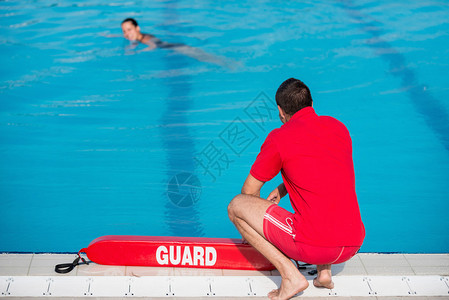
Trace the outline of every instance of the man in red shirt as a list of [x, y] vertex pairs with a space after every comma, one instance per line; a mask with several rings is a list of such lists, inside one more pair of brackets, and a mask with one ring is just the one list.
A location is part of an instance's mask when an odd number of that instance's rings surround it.
[[[313, 283], [318, 287], [333, 288], [331, 273], [331, 264], [337, 264], [348, 260], [356, 254], [363, 242], [365, 234], [355, 191], [355, 180], [352, 156], [352, 142], [348, 131], [342, 123], [331, 117], [317, 115], [312, 106], [312, 99], [309, 88], [299, 80], [291, 78], [281, 84], [276, 93], [276, 99], [280, 119], [284, 125], [274, 130], [267, 136], [244, 184], [241, 193], [232, 200], [228, 207], [229, 216], [243, 237], [247, 241], [273, 263], [280, 273], [282, 280], [280, 288], [267, 294], [272, 299], [287, 299], [308, 288], [308, 281], [298, 270], [291, 259], [317, 265], [318, 274]], [[281, 171], [283, 182], [265, 199], [260, 197], [260, 191], [264, 183], [274, 178]], [[295, 213], [291, 213], [277, 205], [282, 197], [288, 194]]]

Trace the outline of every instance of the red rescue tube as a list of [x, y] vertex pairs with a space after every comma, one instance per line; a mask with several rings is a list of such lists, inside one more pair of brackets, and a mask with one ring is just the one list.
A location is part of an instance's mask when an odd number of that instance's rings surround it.
[[111, 235], [100, 237], [92, 241], [88, 247], [78, 251], [86, 253], [89, 259], [96, 263], [106, 265], [140, 266], [167, 267], [206, 268], [219, 269], [262, 270], [273, 270], [274, 266], [261, 254], [249, 244], [243, 244], [241, 240], [225, 238], [170, 237], [150, 236], [125, 236]]

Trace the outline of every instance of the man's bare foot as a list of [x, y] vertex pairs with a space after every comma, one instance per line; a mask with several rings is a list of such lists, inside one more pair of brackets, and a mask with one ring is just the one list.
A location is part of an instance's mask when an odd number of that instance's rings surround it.
[[308, 283], [307, 279], [298, 277], [291, 279], [288, 278], [282, 279], [281, 286], [279, 289], [272, 290], [269, 294], [268, 292], [268, 297], [273, 300], [278, 300], [289, 299], [298, 293], [304, 290], [308, 287], [309, 283]]
[[320, 272], [318, 276], [313, 280], [313, 283], [315, 287], [332, 289], [334, 288], [334, 284], [332, 280], [332, 278], [330, 272]]
[[326, 265], [317, 265], [318, 276], [313, 280], [313, 282], [314, 286], [320, 288], [325, 288], [332, 289], [334, 288], [334, 284], [332, 280], [331, 267], [330, 263]]

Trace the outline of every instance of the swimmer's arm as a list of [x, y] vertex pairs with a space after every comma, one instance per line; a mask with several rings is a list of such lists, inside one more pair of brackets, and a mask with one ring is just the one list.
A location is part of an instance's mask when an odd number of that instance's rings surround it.
[[141, 52], [146, 51], [150, 51], [156, 48], [157, 47], [155, 43], [153, 42], [151, 37], [148, 35], [145, 36], [145, 37], [141, 42], [146, 45], [148, 46], [140, 51]]
[[249, 174], [244, 183], [242, 188], [241, 193], [244, 194], [252, 195], [260, 197], [260, 191], [265, 182], [259, 180], [254, 177], [250, 174]]
[[147, 43], [143, 43], [149, 46], [145, 48], [139, 51], [139, 52], [150, 51], [156, 48], [156, 44], [152, 43], [154, 42], [151, 42]]
[[278, 204], [283, 197], [287, 195], [287, 191], [283, 182], [278, 187], [271, 192], [267, 198], [267, 200], [273, 202], [273, 203]]

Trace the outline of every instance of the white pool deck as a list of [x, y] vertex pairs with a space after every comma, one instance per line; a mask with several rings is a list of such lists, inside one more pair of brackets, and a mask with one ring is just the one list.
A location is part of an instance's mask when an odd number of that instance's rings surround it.
[[[93, 263], [76, 267], [73, 271], [67, 274], [59, 274], [54, 271], [55, 264], [72, 262], [76, 254], [0, 254], [0, 298], [23, 299], [126, 299], [130, 298], [153, 299], [179, 298], [204, 299], [238, 299], [252, 297], [266, 297], [267, 292], [279, 285], [280, 277], [278, 271], [251, 271], [204, 269], [145, 267], [106, 266]], [[360, 253], [349, 261], [332, 267], [335, 285], [333, 290], [315, 288], [312, 283], [313, 277], [306, 272], [314, 269], [314, 265], [303, 271], [310, 283], [309, 288], [294, 298], [319, 299], [389, 299], [400, 300], [406, 297], [410, 299], [449, 299], [449, 253], [443, 254], [386, 254]]]

